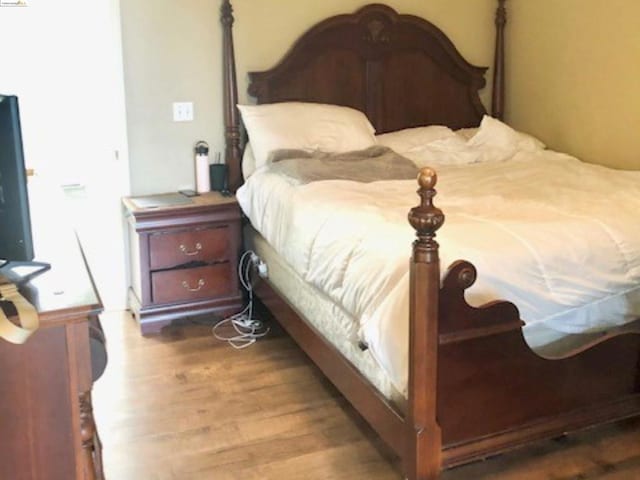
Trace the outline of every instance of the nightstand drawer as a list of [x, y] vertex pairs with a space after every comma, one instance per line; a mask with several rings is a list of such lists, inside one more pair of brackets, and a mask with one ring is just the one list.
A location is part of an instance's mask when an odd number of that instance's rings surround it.
[[225, 226], [218, 228], [211, 228], [199, 230], [184, 231], [173, 233], [158, 233], [150, 236], [150, 270], [157, 270], [169, 268], [195, 261], [212, 262], [219, 262], [229, 260], [229, 228]]
[[232, 265], [228, 262], [220, 264], [191, 268], [157, 272], [152, 273], [151, 278], [153, 303], [160, 304], [218, 297], [232, 294], [234, 286]]

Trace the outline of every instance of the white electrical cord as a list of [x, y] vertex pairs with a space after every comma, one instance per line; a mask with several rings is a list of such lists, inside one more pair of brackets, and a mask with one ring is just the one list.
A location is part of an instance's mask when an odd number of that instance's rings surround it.
[[[239, 279], [243, 287], [247, 290], [249, 298], [248, 303], [243, 310], [222, 320], [212, 327], [212, 335], [219, 340], [228, 342], [234, 348], [240, 350], [248, 347], [252, 345], [260, 338], [264, 337], [269, 332], [270, 328], [265, 328], [263, 324], [259, 319], [253, 318], [253, 286], [250, 279], [251, 266], [259, 264], [259, 257], [252, 251], [247, 251], [242, 256], [238, 265], [238, 273]], [[236, 333], [229, 336], [225, 336], [218, 333], [218, 329], [224, 325], [231, 325]]]

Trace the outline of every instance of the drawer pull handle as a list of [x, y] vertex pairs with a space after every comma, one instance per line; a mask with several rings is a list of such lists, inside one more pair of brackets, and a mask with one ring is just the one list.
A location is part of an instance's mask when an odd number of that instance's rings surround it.
[[186, 246], [182, 243], [179, 248], [181, 252], [188, 256], [191, 256], [198, 255], [201, 250], [202, 250], [202, 246], [200, 242], [197, 242], [195, 246], [195, 250], [193, 251], [188, 251]]
[[182, 284], [183, 288], [191, 292], [197, 292], [201, 290], [205, 285], [205, 281], [203, 279], [199, 279], [197, 283], [197, 287], [193, 288], [191, 288], [187, 281], [183, 281]]

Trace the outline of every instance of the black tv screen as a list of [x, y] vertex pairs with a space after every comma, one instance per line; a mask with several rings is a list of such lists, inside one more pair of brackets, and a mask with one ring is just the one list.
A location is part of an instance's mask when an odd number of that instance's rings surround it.
[[18, 102], [17, 96], [0, 95], [0, 264], [15, 261], [31, 261], [34, 257], [27, 186], [27, 178], [23, 150]]

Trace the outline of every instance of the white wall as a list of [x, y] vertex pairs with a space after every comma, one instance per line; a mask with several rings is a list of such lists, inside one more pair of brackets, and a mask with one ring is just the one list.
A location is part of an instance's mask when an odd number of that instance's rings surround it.
[[124, 308], [126, 296], [126, 281], [120, 198], [129, 192], [129, 173], [125, 123], [119, 4], [119, 0], [28, 0], [28, 7], [0, 7], [0, 40], [2, 47], [0, 93], [19, 95], [26, 164], [34, 169], [41, 180], [53, 184], [78, 183], [82, 185], [82, 209], [74, 210], [75, 216], [58, 209], [50, 213], [78, 223], [85, 250], [106, 307]]
[[102, 169], [96, 158], [114, 157], [113, 147], [122, 143], [122, 133], [111, 128], [115, 118], [122, 113], [117, 101], [119, 92], [114, 89], [120, 75], [115, 47], [104, 40], [111, 39], [113, 28], [119, 28], [118, 18], [117, 1], [105, 0], [87, 2], [80, 0], [30, 0], [27, 7], [0, 7], [0, 38], [2, 42], [2, 72], [0, 76], [0, 92], [19, 95], [26, 157], [28, 164], [47, 176], [61, 181], [86, 180], [98, 176], [105, 180], [104, 173], [113, 169]]

